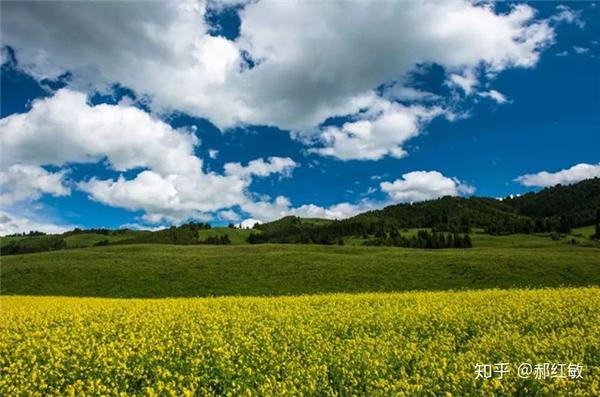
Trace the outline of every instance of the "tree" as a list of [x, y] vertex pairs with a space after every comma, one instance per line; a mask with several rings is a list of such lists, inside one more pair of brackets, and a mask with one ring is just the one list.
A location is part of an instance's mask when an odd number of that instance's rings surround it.
[[453, 234], [448, 234], [446, 241], [446, 246], [449, 248], [454, 248], [455, 243], [454, 240]]
[[559, 226], [557, 231], [561, 233], [567, 234], [571, 232], [571, 223], [570, 219], [566, 216], [562, 215], [560, 218]]
[[465, 234], [463, 237], [463, 244], [464, 248], [471, 248], [472, 246], [472, 242], [469, 234]]
[[471, 223], [468, 217], [466, 215], [461, 217], [461, 232], [467, 234], [471, 232]]
[[600, 239], [600, 209], [598, 209], [597, 208], [596, 213], [595, 233], [592, 237], [594, 239]]

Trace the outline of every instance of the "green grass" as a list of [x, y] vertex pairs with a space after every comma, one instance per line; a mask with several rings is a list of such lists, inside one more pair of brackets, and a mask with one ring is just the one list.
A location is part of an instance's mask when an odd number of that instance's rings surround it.
[[227, 234], [230, 240], [232, 245], [236, 245], [249, 244], [245, 241], [251, 233], [257, 233], [261, 232], [257, 230], [245, 229], [230, 228], [225, 227], [215, 228], [205, 230], [199, 230], [199, 238], [204, 241], [207, 237], [214, 236], [218, 236], [222, 235]]
[[[590, 239], [590, 236], [594, 234], [594, 226], [590, 226], [575, 229], [568, 235], [562, 236], [559, 240], [555, 241], [551, 239], [550, 234], [516, 234], [501, 236], [488, 235], [479, 229], [474, 229], [471, 234], [473, 246], [479, 248], [488, 248], [492, 247], [501, 248], [551, 248], [557, 245], [571, 244], [571, 240], [574, 238], [577, 244], [583, 246], [600, 248], [600, 244]], [[361, 237], [353, 236], [355, 237], [346, 237], [344, 240], [346, 245], [363, 245], [365, 240]], [[403, 236], [411, 237], [417, 234], [418, 230], [425, 230], [429, 231], [431, 229], [408, 229], [407, 231], [403, 230], [400, 231]], [[369, 236], [371, 239], [375, 236]]]
[[513, 236], [497, 237], [474, 234], [475, 248], [469, 249], [425, 250], [385, 247], [293, 245], [174, 246], [170, 245], [134, 245], [99, 247], [3, 257], [1, 294], [126, 297], [157, 297], [231, 295], [278, 295], [346, 292], [389, 292], [393, 291], [576, 286], [600, 285], [600, 249], [569, 245], [546, 237], [530, 236]]

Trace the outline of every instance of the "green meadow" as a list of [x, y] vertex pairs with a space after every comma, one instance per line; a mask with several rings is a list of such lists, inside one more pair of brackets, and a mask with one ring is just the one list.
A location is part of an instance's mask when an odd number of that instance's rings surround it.
[[[571, 240], [592, 231], [587, 228], [574, 229], [571, 235], [554, 241], [550, 236], [524, 235], [496, 236], [473, 232], [473, 248], [428, 250], [392, 247], [370, 247], [357, 245], [331, 246], [291, 244], [244, 245], [243, 235], [250, 231], [224, 228], [204, 231], [200, 233], [229, 233], [232, 244], [227, 246], [150, 244], [91, 247], [3, 257], [1, 293], [5, 295], [38, 295], [120, 297], [178, 297], [241, 295], [262, 296], [337, 293], [410, 291], [415, 290], [453, 290], [499, 288], [529, 288], [600, 285], [600, 250], [597, 245], [572, 244]], [[69, 241], [70, 245], [92, 243], [97, 237], [93, 235], [78, 235], [76, 241]]]

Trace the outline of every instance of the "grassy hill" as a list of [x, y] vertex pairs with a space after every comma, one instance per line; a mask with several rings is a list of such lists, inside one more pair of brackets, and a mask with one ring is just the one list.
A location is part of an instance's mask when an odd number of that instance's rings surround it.
[[200, 240], [205, 240], [209, 237], [217, 237], [223, 235], [227, 235], [232, 245], [240, 245], [247, 244], [246, 240], [251, 232], [257, 233], [257, 230], [245, 229], [232, 228], [222, 227], [215, 228], [209, 229], [199, 231], [198, 236]]
[[397, 248], [352, 246], [286, 245], [271, 244], [219, 246], [197, 245], [185, 246], [144, 244], [105, 246], [2, 257], [2, 294], [124, 297], [156, 297], [234, 295], [279, 295], [348, 292], [383, 292], [396, 291], [600, 285], [600, 249], [569, 244], [569, 239], [554, 241], [548, 237], [517, 235], [497, 237], [474, 233], [473, 238], [475, 247], [467, 250], [459, 249], [424, 250]]

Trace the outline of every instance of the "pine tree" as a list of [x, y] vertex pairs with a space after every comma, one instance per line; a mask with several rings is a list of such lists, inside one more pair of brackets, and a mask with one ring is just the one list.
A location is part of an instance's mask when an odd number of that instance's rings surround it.
[[446, 242], [446, 246], [449, 248], [454, 248], [454, 244], [455, 244], [453, 235], [451, 234], [450, 233], [447, 237]]
[[472, 246], [472, 242], [469, 234], [465, 234], [463, 237], [463, 242], [464, 248], [471, 248]]

